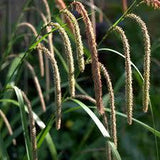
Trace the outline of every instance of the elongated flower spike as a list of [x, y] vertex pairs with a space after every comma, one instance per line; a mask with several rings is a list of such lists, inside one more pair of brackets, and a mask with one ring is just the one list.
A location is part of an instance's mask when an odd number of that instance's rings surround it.
[[71, 12], [66, 9], [62, 10], [62, 12], [69, 18], [73, 25], [73, 31], [75, 38], [77, 53], [77, 58], [79, 66], [80, 71], [83, 72], [85, 68], [84, 59], [84, 51], [83, 44], [81, 38], [80, 29], [77, 21], [75, 17]]
[[127, 17], [132, 19], [136, 21], [140, 27], [143, 34], [144, 48], [145, 53], [144, 58], [144, 72], [143, 76], [144, 75], [143, 92], [143, 108], [144, 112], [147, 112], [149, 104], [149, 97], [150, 81], [150, 67], [151, 59], [150, 61], [151, 51], [150, 37], [148, 31], [148, 30], [145, 23], [144, 22], [140, 17], [134, 14], [128, 14]]
[[123, 47], [125, 56], [125, 68], [126, 74], [125, 91], [126, 100], [127, 114], [128, 122], [131, 126], [132, 122], [132, 116], [133, 112], [132, 114], [133, 106], [133, 95], [132, 78], [132, 73], [130, 59], [130, 48], [127, 37], [126, 36], [124, 31], [120, 27], [116, 26], [115, 29], [116, 32], [120, 34], [121, 39], [123, 43]]
[[[26, 27], [30, 28], [30, 29], [33, 33], [36, 38], [38, 35], [38, 34], [34, 26], [31, 24], [27, 22], [23, 22], [19, 24], [18, 23], [18, 27]], [[43, 56], [40, 50], [38, 50], [39, 61], [40, 67], [41, 76], [43, 77], [44, 75], [44, 67]]]
[[46, 107], [42, 92], [40, 84], [35, 72], [34, 69], [30, 63], [26, 61], [25, 63], [31, 73], [36, 87], [40, 100], [43, 112], [44, 111], [46, 111]]
[[116, 147], [117, 147], [117, 136], [116, 121], [116, 117], [115, 106], [114, 93], [113, 89], [112, 84], [109, 73], [108, 72], [104, 65], [100, 63], [100, 66], [102, 73], [104, 76], [106, 80], [106, 82], [108, 89], [110, 99], [111, 115], [111, 119], [112, 123], [111, 128], [113, 140]]
[[[13, 133], [13, 132], [10, 124], [7, 118], [1, 109], [0, 110], [0, 116], [3, 120], [7, 128], [9, 135], [11, 135], [12, 137]], [[15, 144], [16, 146], [16, 139], [14, 139], [12, 141], [14, 146]]]
[[37, 153], [37, 148], [36, 133], [35, 121], [33, 117], [33, 116], [31, 103], [27, 96], [26, 95], [23, 91], [21, 91], [25, 102], [26, 102], [27, 107], [28, 111], [30, 128], [30, 133], [32, 148], [32, 156], [33, 160], [38, 160]]
[[37, 47], [41, 50], [42, 50], [43, 53], [46, 54], [49, 59], [50, 59], [54, 75], [53, 74], [54, 79], [55, 93], [56, 109], [56, 126], [57, 130], [60, 129], [61, 125], [61, 107], [62, 103], [61, 96], [61, 82], [60, 75], [56, 59], [55, 59], [54, 55], [52, 55], [50, 51], [42, 45], [38, 45]]
[[92, 24], [89, 18], [86, 10], [82, 4], [82, 3], [75, 1], [71, 3], [71, 5], [75, 6], [76, 10], [83, 18], [84, 23], [85, 25], [89, 47], [91, 52], [92, 66], [92, 72], [94, 84], [95, 94], [95, 96], [97, 108], [100, 114], [103, 114], [104, 112], [104, 108], [102, 100], [102, 85], [101, 81], [100, 68], [98, 59], [98, 55], [96, 46], [97, 46], [95, 38], [95, 36]]
[[[116, 121], [115, 103], [114, 97], [114, 93], [111, 80], [110, 77], [110, 76], [107, 70], [102, 63], [99, 62], [100, 68], [102, 73], [106, 80], [106, 82], [108, 89], [110, 102], [111, 114], [111, 132], [112, 132], [111, 134], [113, 138], [115, 146], [117, 147], [117, 136]], [[87, 99], [93, 103], [95, 103], [95, 101], [93, 101], [94, 99], [92, 98], [92, 101], [90, 97], [78, 96], [76, 94], [76, 98]], [[104, 123], [107, 129], [108, 129], [107, 115], [106, 117], [105, 113], [101, 116], [103, 116]], [[88, 60], [86, 64], [89, 64], [93, 61], [89, 60]]]
[[49, 25], [54, 27], [57, 28], [63, 40], [64, 45], [65, 49], [66, 57], [67, 57], [67, 61], [69, 68], [68, 76], [69, 82], [70, 93], [72, 97], [75, 95], [75, 84], [74, 69], [74, 63], [72, 50], [70, 41], [68, 36], [64, 28], [62, 27], [57, 23], [55, 23], [51, 22]]

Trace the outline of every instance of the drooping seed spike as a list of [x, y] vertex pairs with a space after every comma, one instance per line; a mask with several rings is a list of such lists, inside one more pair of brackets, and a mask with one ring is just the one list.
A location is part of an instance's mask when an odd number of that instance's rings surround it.
[[56, 126], [57, 130], [59, 130], [61, 126], [61, 111], [62, 101], [61, 96], [62, 98], [61, 93], [61, 82], [60, 75], [56, 59], [55, 58], [48, 49], [41, 45], [36, 46], [41, 50], [42, 50], [43, 53], [47, 55], [47, 56], [50, 60], [52, 67], [54, 75], [53, 74], [54, 79], [55, 93], [56, 109]]
[[126, 74], [125, 91], [126, 100], [127, 114], [128, 122], [131, 126], [132, 122], [133, 102], [133, 95], [132, 78], [132, 73], [130, 59], [130, 48], [127, 37], [126, 37], [125, 33], [122, 28], [121, 28], [117, 26], [116, 25], [115, 30], [118, 34], [119, 33], [120, 36], [123, 44], [123, 46], [125, 57], [125, 70]]
[[116, 121], [116, 117], [115, 106], [114, 93], [111, 80], [109, 74], [107, 70], [104, 66], [104, 65], [100, 63], [100, 66], [102, 73], [104, 76], [106, 80], [107, 85], [110, 99], [111, 115], [111, 119], [112, 123], [111, 128], [113, 140], [116, 147], [117, 147], [117, 136]]
[[148, 110], [149, 102], [149, 98], [150, 82], [150, 67], [151, 59], [150, 61], [151, 51], [151, 47], [150, 38], [147, 27], [144, 21], [138, 16], [134, 14], [129, 14], [126, 16], [136, 21], [140, 27], [143, 34], [144, 48], [145, 55], [144, 56], [144, 72], [143, 77], [144, 75], [143, 91], [143, 108], [144, 112], [147, 112]]
[[82, 41], [81, 37], [80, 30], [78, 23], [76, 19], [72, 13], [66, 9], [64, 9], [63, 12], [70, 20], [72, 22], [73, 26], [73, 31], [75, 38], [77, 53], [77, 58], [79, 66], [80, 71], [83, 72], [85, 68], [84, 59], [84, 50]]
[[94, 32], [92, 24], [89, 18], [86, 10], [82, 4], [82, 3], [75, 1], [70, 4], [74, 5], [76, 7], [76, 11], [83, 17], [83, 20], [85, 25], [89, 47], [91, 52], [92, 64], [92, 72], [94, 84], [95, 94], [95, 96], [97, 108], [100, 114], [103, 114], [104, 112], [104, 108], [102, 100], [102, 85], [101, 80], [100, 69], [98, 57], [97, 50], [96, 46], [97, 46]]
[[51, 22], [50, 25], [57, 28], [63, 40], [64, 45], [65, 49], [66, 56], [67, 58], [67, 62], [69, 67], [69, 71], [68, 75], [69, 83], [70, 92], [71, 96], [74, 96], [75, 94], [75, 84], [74, 69], [74, 63], [72, 50], [70, 41], [68, 36], [64, 28], [62, 27], [57, 23], [55, 23]]

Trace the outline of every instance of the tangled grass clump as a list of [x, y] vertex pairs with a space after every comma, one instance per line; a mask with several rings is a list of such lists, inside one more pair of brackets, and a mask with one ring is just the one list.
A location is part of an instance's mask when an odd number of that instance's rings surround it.
[[[49, 133], [55, 118], [57, 131], [61, 128], [66, 130], [70, 130], [72, 123], [69, 125], [64, 124], [62, 118], [66, 118], [62, 113], [69, 113], [79, 109], [78, 107], [72, 107], [72, 103], [69, 103], [70, 107], [68, 110], [64, 107], [62, 108], [63, 104], [67, 104], [66, 101], [71, 100], [75, 102], [89, 115], [99, 129], [105, 139], [106, 144], [105, 149], [107, 153], [108, 160], [115, 159], [120, 160], [121, 158], [118, 151], [119, 139], [118, 124], [120, 123], [117, 119], [116, 114], [127, 118], [128, 125], [131, 125], [133, 120], [143, 126], [156, 135], [160, 135], [158, 131], [157, 132], [152, 128], [133, 118], [133, 101], [134, 97], [133, 90], [132, 65], [135, 65], [131, 62], [130, 47], [127, 36], [124, 31], [120, 26], [119, 22], [123, 21], [125, 18], [129, 18], [133, 20], [139, 25], [143, 35], [144, 53], [143, 78], [143, 108], [144, 112], [148, 111], [150, 100], [150, 77], [151, 45], [150, 38], [146, 24], [138, 15], [129, 12], [133, 9], [131, 8], [127, 9], [127, 6], [123, 6], [125, 12], [120, 19], [113, 24], [107, 31], [105, 37], [112, 31], [118, 33], [122, 42], [124, 55], [125, 61], [125, 65], [124, 69], [125, 73], [125, 99], [126, 115], [118, 112], [119, 109], [114, 89], [114, 81], [112, 82], [112, 76], [108, 70], [109, 66], [100, 60], [104, 57], [99, 57], [98, 52], [99, 45], [97, 45], [96, 36], [96, 18], [95, 5], [93, 0], [90, 0], [91, 12], [91, 19], [84, 5], [78, 1], [72, 1], [68, 7], [63, 0], [56, 0], [55, 2], [59, 10], [58, 16], [63, 15], [66, 23], [59, 17], [52, 15], [49, 4], [47, 0], [41, 0], [45, 8], [45, 14], [38, 6], [34, 7], [28, 7], [24, 9], [25, 12], [36, 11], [40, 17], [42, 21], [38, 30], [34, 25], [27, 21], [21, 22], [20, 20], [17, 25], [16, 32], [21, 27], [27, 27], [32, 31], [34, 38], [33, 43], [28, 48], [22, 57], [14, 53], [10, 56], [16, 60], [12, 65], [7, 76], [9, 79], [2, 90], [2, 102], [4, 101], [11, 102], [19, 107], [21, 112], [22, 129], [24, 133], [25, 144], [27, 153], [24, 157], [32, 160], [38, 160], [39, 149], [45, 138], [52, 155], [57, 155], [56, 151], [51, 149], [55, 148], [53, 141]], [[30, 72], [36, 88], [39, 97], [35, 100], [29, 100], [31, 96], [25, 90], [23, 91], [16, 92], [18, 103], [12, 100], [13, 94], [6, 95], [5, 92], [11, 86], [15, 87], [19, 85], [23, 86], [23, 81], [19, 84], [17, 79], [24, 74], [20, 72], [17, 77], [17, 71], [24, 62], [23, 68], [27, 67]], [[7, 127], [9, 133], [12, 137], [13, 144], [15, 145], [16, 141], [10, 124], [5, 114], [8, 108], [3, 111], [4, 108], [0, 110], [0, 115]], [[88, 83], [82, 79], [90, 79], [94, 86], [90, 91], [90, 92], [82, 88], [78, 83], [81, 78], [83, 82]], [[155, 8], [159, 8], [160, 4], [158, 0], [144, 0], [146, 4]], [[72, 157], [76, 157], [83, 144], [93, 131], [94, 127], [89, 130], [80, 144], [77, 153]], [[105, 90], [105, 85], [108, 90], [107, 96], [110, 108], [108, 108], [103, 97], [103, 93]], [[40, 118], [45, 119], [44, 116], [51, 114], [49, 121], [45, 124]], [[38, 52], [39, 67], [32, 65], [37, 60], [35, 56]], [[41, 112], [38, 108], [34, 108], [38, 100], [42, 107]], [[94, 106], [87, 106], [80, 101], [84, 101], [94, 104]], [[24, 123], [25, 119], [25, 111], [28, 113], [29, 121]], [[54, 92], [54, 98], [53, 103], [50, 102], [50, 95]], [[1, 70], [11, 63], [8, 59], [8, 63], [4, 63]], [[27, 137], [28, 125], [30, 128], [30, 137]], [[83, 35], [83, 24], [86, 31], [86, 36]], [[53, 75], [50, 79], [50, 67], [53, 71]], [[87, 68], [87, 64], [91, 64], [91, 71]], [[40, 132], [38, 126], [42, 126], [43, 130]], [[79, 23], [82, 18], [83, 22], [82, 27]], [[91, 77], [85, 77], [87, 71]], [[69, 11], [71, 6], [75, 12]], [[54, 82], [51, 89], [52, 84], [50, 82], [52, 78]], [[57, 30], [61, 39], [55, 33]], [[105, 113], [110, 111], [110, 117]], [[76, 18], [76, 14], [81, 17], [78, 19]], [[106, 83], [102, 86], [104, 78]], [[43, 53], [45, 57], [45, 61], [43, 61]], [[51, 103], [54, 107], [54, 109], [50, 107]], [[87, 41], [89, 43], [85, 43], [85, 36]], [[1, 134], [0, 136], [0, 147], [1, 145]], [[94, 107], [95, 112], [91, 111]], [[82, 74], [84, 77], [79, 78]], [[122, 2], [126, 4], [126, 0]], [[32, 87], [32, 83], [28, 85]], [[34, 96], [34, 88], [32, 93]], [[23, 98], [25, 102], [23, 105]], [[102, 118], [103, 123], [100, 122]], [[76, 54], [76, 60], [74, 59]], [[40, 70], [40, 76], [38, 71]], [[28, 138], [28, 142], [25, 141]], [[96, 113], [99, 117], [98, 119]]]

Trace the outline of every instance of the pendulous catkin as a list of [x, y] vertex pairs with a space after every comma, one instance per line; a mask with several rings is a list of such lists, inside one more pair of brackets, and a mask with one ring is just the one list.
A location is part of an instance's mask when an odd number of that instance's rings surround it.
[[31, 73], [36, 87], [40, 100], [43, 112], [44, 111], [46, 111], [46, 107], [42, 92], [40, 84], [35, 72], [34, 69], [29, 62], [26, 61], [25, 63], [28, 68], [29, 69]]
[[144, 75], [143, 73], [144, 77], [143, 90], [143, 108], [144, 112], [147, 112], [149, 104], [149, 97], [150, 81], [150, 67], [151, 59], [150, 61], [151, 51], [151, 47], [150, 38], [145, 22], [138, 16], [134, 14], [129, 14], [126, 16], [136, 21], [140, 27], [143, 34], [144, 48], [145, 53], [144, 60]]
[[112, 123], [111, 128], [113, 140], [116, 147], [117, 147], [117, 134], [116, 123], [116, 119], [115, 106], [114, 93], [111, 80], [109, 74], [107, 70], [104, 66], [104, 65], [100, 63], [100, 67], [103, 74], [106, 80], [107, 85], [110, 99], [111, 115], [111, 121]]
[[158, 0], [144, 0], [145, 3], [149, 6], [153, 7], [155, 9], [159, 9], [160, 7], [160, 1]]
[[95, 94], [95, 96], [97, 108], [100, 114], [103, 114], [104, 112], [104, 108], [102, 100], [102, 85], [101, 81], [100, 68], [98, 59], [97, 48], [96, 48], [97, 46], [95, 38], [95, 36], [92, 24], [89, 18], [86, 10], [82, 4], [82, 3], [75, 1], [70, 4], [73, 5], [76, 7], [76, 11], [83, 17], [83, 20], [85, 25], [89, 47], [91, 52], [92, 66], [92, 72], [94, 84]]
[[37, 145], [36, 136], [36, 132], [35, 121], [33, 117], [32, 108], [31, 104], [28, 98], [24, 92], [22, 91], [21, 90], [25, 103], [26, 101], [28, 111], [30, 128], [30, 134], [32, 146], [32, 156], [33, 160], [38, 160], [37, 153]]
[[58, 29], [59, 33], [61, 36], [62, 37], [65, 49], [66, 57], [67, 57], [67, 61], [69, 68], [68, 77], [69, 81], [69, 85], [71, 97], [73, 97], [75, 94], [75, 84], [74, 69], [74, 62], [72, 50], [70, 41], [68, 36], [64, 28], [62, 27], [57, 23], [55, 23], [51, 22], [49, 25], [54, 27]]
[[130, 59], [130, 48], [127, 37], [126, 37], [125, 33], [122, 28], [121, 28], [117, 26], [114, 28], [117, 33], [119, 33], [123, 44], [123, 46], [125, 57], [125, 70], [126, 74], [125, 91], [126, 100], [127, 114], [128, 122], [131, 126], [132, 122], [133, 102], [133, 95], [132, 78], [132, 73]]
[[[27, 22], [23, 22], [19, 24], [18, 23], [18, 27], [23, 27], [21, 26], [30, 28], [36, 38], [38, 35], [38, 34], [34, 26], [31, 24]], [[38, 50], [39, 61], [40, 67], [41, 76], [43, 77], [44, 75], [44, 67], [43, 56], [40, 50]]]
[[[13, 132], [10, 124], [7, 118], [1, 109], [0, 110], [0, 116], [3, 120], [7, 128], [9, 135], [13, 135]], [[12, 141], [14, 146], [15, 144], [16, 146], [16, 139], [14, 139]]]
[[69, 18], [73, 25], [73, 31], [75, 38], [77, 53], [77, 58], [80, 71], [83, 72], [85, 68], [84, 57], [84, 50], [82, 41], [81, 37], [80, 30], [78, 23], [75, 17], [71, 12], [66, 9], [65, 8], [62, 12]]
[[61, 82], [60, 75], [57, 63], [55, 58], [54, 55], [52, 55], [50, 51], [42, 45], [38, 45], [37, 47], [41, 50], [42, 50], [43, 53], [47, 55], [47, 56], [50, 60], [52, 67], [54, 75], [53, 74], [54, 78], [55, 93], [56, 109], [56, 126], [57, 130], [60, 129], [61, 125], [61, 104], [62, 106], [61, 102], [62, 104], [61, 95]]

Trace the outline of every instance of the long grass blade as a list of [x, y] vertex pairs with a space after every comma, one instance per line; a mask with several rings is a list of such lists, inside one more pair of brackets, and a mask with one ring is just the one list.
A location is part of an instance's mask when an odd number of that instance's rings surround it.
[[25, 144], [27, 155], [28, 160], [32, 160], [31, 156], [32, 154], [31, 145], [30, 141], [29, 136], [27, 125], [27, 121], [28, 122], [26, 117], [25, 108], [25, 107], [22, 94], [20, 89], [18, 87], [14, 86], [11, 87], [14, 89], [14, 90], [16, 94], [20, 107], [21, 120], [22, 124], [23, 131], [25, 142]]
[[112, 151], [113, 155], [115, 158], [115, 159], [120, 160], [121, 160], [121, 158], [117, 150], [115, 145], [114, 144], [111, 140], [111, 138], [108, 132], [105, 128], [104, 126], [93, 112], [84, 104], [80, 101], [76, 99], [69, 99], [72, 101], [77, 104], [82, 108], [83, 108], [88, 115], [89, 115], [96, 125], [100, 131], [104, 138], [105, 136], [106, 140], [110, 147]]

